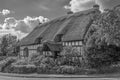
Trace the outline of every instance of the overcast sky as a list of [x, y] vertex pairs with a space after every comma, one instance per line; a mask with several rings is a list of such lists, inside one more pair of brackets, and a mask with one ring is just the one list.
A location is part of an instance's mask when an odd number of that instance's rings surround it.
[[7, 33], [11, 33], [16, 35], [20, 38], [24, 37], [25, 36], [31, 32], [38, 23], [42, 23], [46, 22], [55, 18], [66, 14], [67, 12], [67, 11], [71, 10], [72, 12], [76, 12], [84, 10], [91, 8], [94, 4], [99, 4], [101, 6], [101, 10], [103, 10], [105, 8], [111, 8], [116, 5], [120, 4], [120, 0], [0, 0], [0, 35], [6, 34]]

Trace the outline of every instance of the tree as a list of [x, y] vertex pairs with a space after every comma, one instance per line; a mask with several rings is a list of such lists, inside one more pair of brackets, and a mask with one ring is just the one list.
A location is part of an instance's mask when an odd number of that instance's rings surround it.
[[117, 7], [113, 9], [108, 9], [103, 13], [99, 16], [98, 17], [94, 23], [90, 28], [85, 37], [85, 43], [86, 43], [85, 47], [86, 59], [89, 66], [93, 68], [100, 68], [102, 66], [106, 66], [111, 65], [111, 64], [119, 61], [120, 59], [120, 11], [118, 7]]
[[1, 39], [0, 47], [0, 51], [2, 56], [6, 56], [13, 53], [15, 50], [17, 46], [17, 37], [10, 34], [6, 34], [8, 35], [4, 35]]

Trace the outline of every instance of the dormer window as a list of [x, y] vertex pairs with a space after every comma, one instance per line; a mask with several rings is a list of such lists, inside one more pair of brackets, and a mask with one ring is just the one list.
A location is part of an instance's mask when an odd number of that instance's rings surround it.
[[41, 43], [41, 39], [43, 38], [37, 38], [35, 42], [35, 43], [40, 44]]
[[55, 42], [61, 42], [62, 40], [62, 38], [63, 34], [58, 34], [55, 38]]

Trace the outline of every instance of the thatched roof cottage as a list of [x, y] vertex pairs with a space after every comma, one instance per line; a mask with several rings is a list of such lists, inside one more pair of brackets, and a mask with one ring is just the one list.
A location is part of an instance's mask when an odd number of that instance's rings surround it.
[[98, 5], [94, 5], [93, 8], [92, 8], [88, 10], [77, 12], [78, 13], [68, 14], [66, 15], [55, 19], [45, 23], [39, 25], [27, 36], [21, 40], [20, 45], [20, 54], [21, 56], [25, 56], [27, 57], [31, 55], [31, 54], [38, 53], [38, 52], [42, 54], [46, 54], [52, 55], [54, 52], [54, 56], [55, 55], [61, 51], [63, 47], [67, 46], [71, 46], [74, 47], [80, 51], [82, 55], [82, 47], [84, 39], [84, 37], [89, 29], [94, 20], [94, 17], [98, 15], [96, 14], [100, 14], [99, 7]]

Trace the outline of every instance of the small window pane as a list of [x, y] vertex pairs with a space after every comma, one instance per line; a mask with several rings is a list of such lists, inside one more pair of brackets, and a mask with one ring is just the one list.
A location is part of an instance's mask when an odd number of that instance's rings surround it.
[[82, 41], [79, 41], [79, 45], [82, 45]]
[[71, 42], [69, 42], [69, 46], [71, 46]]
[[74, 42], [72, 42], [73, 47], [74, 46]]
[[64, 42], [62, 43], [63, 45], [64, 47]]
[[76, 41], [76, 45], [79, 45], [78, 41], [77, 43]]
[[66, 43], [66, 47], [68, 45], [67, 41]]

